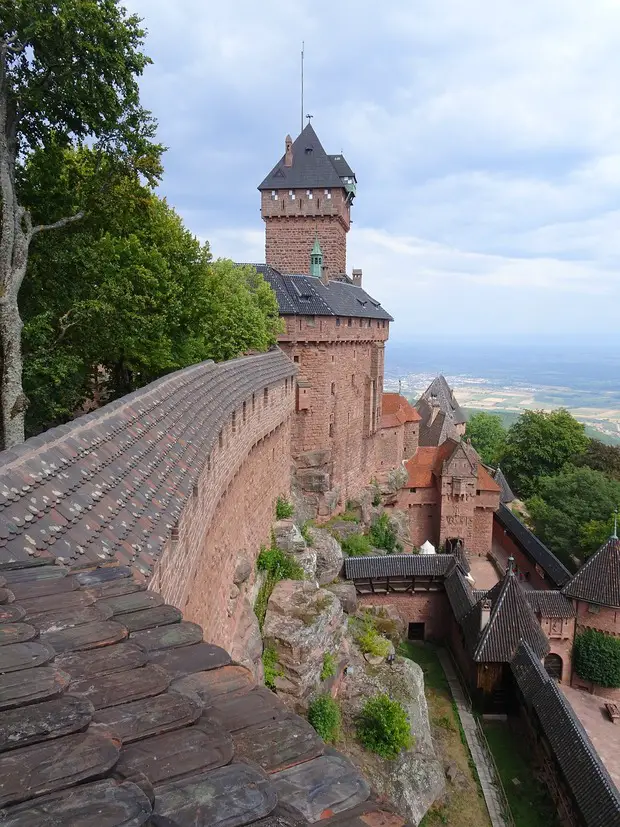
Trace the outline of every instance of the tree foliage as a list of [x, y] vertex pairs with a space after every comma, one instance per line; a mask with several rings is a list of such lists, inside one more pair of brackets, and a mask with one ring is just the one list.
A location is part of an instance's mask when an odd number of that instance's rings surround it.
[[590, 439], [587, 447], [584, 453], [575, 459], [575, 464], [579, 465], [583, 465], [602, 472], [616, 480], [620, 480], [620, 445], [607, 445], [599, 440], [595, 439]]
[[505, 449], [506, 431], [503, 426], [501, 417], [483, 412], [479, 412], [472, 415], [467, 422], [465, 434], [482, 459], [484, 463], [491, 465], [497, 465], [502, 458]]
[[576, 637], [573, 649], [573, 661], [576, 672], [583, 678], [594, 682], [602, 686], [616, 688], [620, 687], [620, 640], [613, 636], [594, 629], [586, 629]]
[[[144, 33], [136, 16], [128, 14], [117, 0], [57, 0], [53, 3], [42, 3], [37, 0], [0, 0], [0, 173], [0, 367], [2, 395], [0, 401], [0, 447], [7, 447], [24, 439], [23, 421], [27, 400], [22, 390], [21, 323], [17, 300], [25, 276], [30, 244], [42, 231], [63, 226], [82, 215], [81, 210], [46, 216], [37, 225], [21, 198], [20, 189], [23, 167], [33, 152], [57, 146], [62, 148], [90, 143], [97, 155], [143, 173], [151, 182], [159, 175], [161, 147], [154, 143], [155, 122], [139, 101], [138, 78], [150, 61], [142, 51]], [[70, 359], [61, 368], [61, 374], [72, 369]]]
[[357, 725], [357, 736], [364, 747], [387, 759], [395, 759], [402, 750], [409, 748], [412, 744], [412, 739], [410, 726], [405, 709], [398, 701], [393, 700], [386, 694], [380, 694], [368, 700], [363, 707]]
[[93, 399], [115, 398], [170, 371], [209, 358], [220, 360], [235, 357], [249, 349], [265, 350], [274, 342], [279, 326], [276, 301], [272, 290], [252, 267], [240, 268], [225, 260], [212, 261], [207, 245], [203, 246], [186, 230], [177, 214], [132, 172], [86, 149], [73, 151], [54, 145], [44, 152], [35, 153], [24, 171], [23, 196], [34, 215], [55, 215], [83, 207], [84, 219], [57, 232], [38, 236], [31, 250], [28, 278], [23, 287], [21, 300], [24, 319], [24, 385], [31, 402], [27, 418], [28, 432], [35, 433], [65, 419]]
[[584, 425], [580, 423], [565, 409], [559, 409], [551, 412], [537, 411], [525, 411], [507, 433], [502, 468], [517, 493], [522, 497], [527, 497], [536, 492], [539, 478], [559, 473], [564, 465], [583, 453], [588, 445]]
[[592, 553], [611, 535], [610, 517], [620, 499], [620, 482], [611, 479], [601, 472], [586, 468], [567, 466], [560, 474], [538, 478], [536, 495], [527, 500], [527, 507], [535, 533], [544, 543], [566, 563], [571, 563], [573, 555], [581, 559]]

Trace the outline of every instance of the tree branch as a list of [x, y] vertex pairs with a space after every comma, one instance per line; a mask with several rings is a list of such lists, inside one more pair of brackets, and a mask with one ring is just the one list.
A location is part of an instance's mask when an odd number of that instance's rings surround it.
[[60, 228], [81, 219], [84, 215], [84, 211], [80, 211], [74, 215], [63, 218], [53, 223], [45, 225], [39, 225], [32, 228], [30, 235], [32, 237], [40, 232], [56, 229]]

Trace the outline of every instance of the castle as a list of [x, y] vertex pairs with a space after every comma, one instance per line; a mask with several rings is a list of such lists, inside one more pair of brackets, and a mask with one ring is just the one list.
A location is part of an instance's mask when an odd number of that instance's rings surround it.
[[346, 827], [375, 824], [403, 827], [404, 821], [374, 795], [361, 775], [255, 679], [263, 645], [253, 609], [258, 548], [269, 540], [277, 497], [293, 495], [300, 511], [321, 521], [344, 509], [348, 500], [365, 497], [372, 482], [387, 493], [385, 506], [406, 513], [411, 547], [433, 544], [439, 553], [347, 558], [344, 573], [365, 604], [391, 604], [406, 622], [410, 639], [436, 639], [448, 645], [481, 709], [511, 712], [547, 781], [563, 823], [572, 827], [620, 826], [620, 794], [561, 687], [573, 680], [570, 651], [575, 629], [592, 626], [618, 635], [620, 542], [614, 536], [573, 577], [510, 511], [511, 492], [500, 471], [487, 468], [464, 438], [464, 415], [443, 377], [436, 378], [415, 407], [398, 394], [383, 393], [384, 348], [392, 316], [362, 288], [362, 271], [346, 275], [346, 240], [357, 179], [342, 155], [327, 155], [309, 124], [294, 142], [287, 137], [283, 157], [259, 187], [266, 230], [266, 263], [258, 267], [275, 291], [285, 327], [277, 349], [219, 364], [207, 362], [182, 370], [0, 455], [0, 807], [9, 824], [105, 823], [298, 827], [318, 822]]

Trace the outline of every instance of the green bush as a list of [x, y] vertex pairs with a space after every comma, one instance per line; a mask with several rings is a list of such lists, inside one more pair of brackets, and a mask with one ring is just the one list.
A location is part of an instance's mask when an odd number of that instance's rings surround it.
[[582, 678], [592, 681], [602, 686], [616, 688], [620, 687], [620, 639], [594, 629], [587, 629], [576, 637], [573, 650], [574, 665], [577, 672]]
[[323, 658], [322, 670], [321, 671], [320, 678], [323, 682], [336, 674], [336, 663], [334, 658], [331, 653], [326, 652]]
[[289, 579], [300, 580], [304, 579], [304, 571], [287, 553], [276, 547], [266, 548], [262, 547], [257, 559], [257, 568], [262, 571], [265, 571], [277, 578], [277, 581], [284, 579]]
[[381, 506], [381, 492], [377, 480], [373, 479], [372, 481], [373, 493], [372, 505], [375, 507]]
[[293, 507], [291, 503], [286, 498], [282, 496], [278, 496], [276, 503], [276, 520], [287, 519], [293, 516]]
[[268, 573], [265, 579], [259, 589], [257, 595], [254, 605], [254, 611], [257, 617], [260, 631], [262, 632], [269, 599], [278, 581], [279, 580], [272, 575]]
[[313, 541], [310, 529], [312, 525], [312, 521], [307, 519], [300, 527], [300, 532], [308, 547], [313, 547]]
[[357, 724], [357, 737], [365, 748], [374, 752], [387, 759], [396, 758], [402, 749], [406, 749], [412, 745], [410, 726], [405, 709], [399, 702], [392, 700], [384, 693], [368, 700], [363, 708]]
[[379, 656], [386, 658], [391, 651], [391, 646], [389, 641], [378, 633], [374, 627], [367, 625], [364, 629], [357, 637], [357, 644], [362, 652], [375, 656]]
[[340, 710], [337, 701], [329, 695], [322, 695], [311, 702], [308, 711], [308, 719], [310, 723], [323, 740], [328, 743], [333, 743], [338, 739], [340, 731], [341, 719]]
[[263, 652], [262, 657], [264, 672], [264, 682], [267, 687], [275, 691], [275, 678], [283, 676], [283, 672], [279, 665], [276, 650], [272, 647], [266, 647]]
[[392, 527], [387, 513], [383, 512], [373, 523], [370, 530], [369, 537], [371, 545], [377, 548], [385, 549], [389, 554], [402, 551], [402, 547], [398, 542], [397, 535]]
[[355, 534], [342, 540], [341, 545], [343, 553], [351, 557], [355, 557], [366, 556], [372, 554], [372, 549], [369, 538], [366, 535]]

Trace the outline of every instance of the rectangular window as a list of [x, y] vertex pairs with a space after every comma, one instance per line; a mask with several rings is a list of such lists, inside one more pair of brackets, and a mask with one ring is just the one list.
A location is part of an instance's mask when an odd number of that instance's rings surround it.
[[335, 382], [332, 382], [331, 385], [331, 394], [332, 396], [335, 395], [336, 390], [336, 386]]
[[313, 195], [312, 190], [306, 190], [306, 195], [309, 200], [311, 200], [313, 199]]
[[361, 317], [359, 320], [359, 327], [362, 328], [363, 326], [363, 320]]
[[293, 190], [289, 190], [289, 196], [290, 200], [295, 200], [295, 194]]
[[329, 201], [331, 198], [331, 192], [329, 189], [325, 189], [324, 192], [325, 196]]
[[411, 488], [408, 490], [412, 493], [416, 493], [417, 489], [414, 487], [415, 488]]
[[234, 410], [232, 413], [231, 419], [232, 429], [232, 433], [235, 434], [236, 432], [236, 413]]
[[253, 392], [252, 397], [252, 413], [256, 412], [255, 411], [255, 404], [256, 402], [255, 395]]
[[341, 321], [340, 317], [336, 317], [336, 326], [340, 326], [341, 325]]
[[352, 318], [348, 318], [348, 327], [351, 327], [352, 325]]
[[271, 192], [271, 199], [274, 200], [278, 200], [278, 195], [277, 191], [273, 190]]
[[246, 412], [247, 406], [245, 401], [243, 402], [242, 411], [242, 421], [245, 426], [246, 423]]
[[218, 437], [218, 444], [220, 449], [222, 449], [223, 445], [223, 433], [224, 432], [220, 431]]
[[303, 318], [305, 318], [305, 322], [307, 327], [315, 327], [315, 317], [310, 315], [307, 315]]
[[296, 363], [300, 363], [300, 356], [298, 355], [294, 355], [293, 360]]
[[269, 395], [268, 388], [264, 388], [264, 392], [263, 396], [264, 406], [267, 406], [268, 404], [268, 397]]
[[411, 640], [423, 641], [425, 638], [425, 624], [417, 622], [410, 622], [408, 625], [408, 639]]
[[288, 393], [288, 378], [285, 378], [285, 395], [289, 394]]
[[334, 427], [333, 423], [330, 423], [329, 426], [329, 437], [332, 438], [333, 438], [334, 434]]

